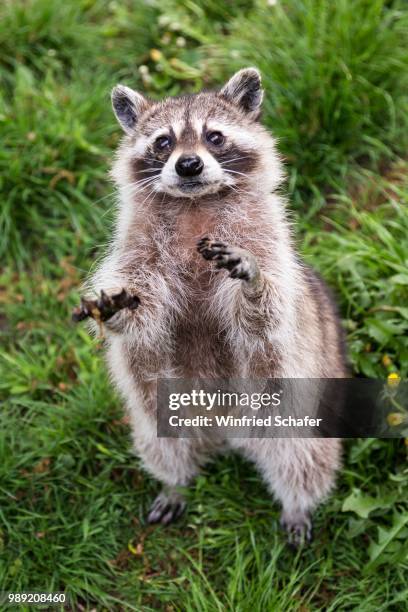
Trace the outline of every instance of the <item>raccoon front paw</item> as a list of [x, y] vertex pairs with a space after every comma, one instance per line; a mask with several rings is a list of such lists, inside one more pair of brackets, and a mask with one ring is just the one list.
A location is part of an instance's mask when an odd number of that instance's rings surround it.
[[99, 323], [108, 321], [114, 315], [122, 309], [127, 308], [134, 310], [139, 306], [140, 300], [136, 295], [130, 295], [124, 288], [120, 293], [109, 295], [102, 290], [98, 299], [88, 299], [82, 298], [80, 306], [74, 309], [72, 315], [73, 322], [79, 322], [89, 317], [92, 318]]
[[280, 524], [282, 528], [286, 532], [289, 545], [294, 548], [298, 548], [308, 543], [312, 540], [312, 523], [310, 517], [305, 513], [293, 515], [283, 513], [281, 517]]
[[235, 246], [230, 246], [223, 242], [214, 241], [207, 237], [200, 239], [197, 245], [198, 252], [207, 260], [211, 260], [216, 262], [216, 267], [220, 269], [223, 268], [227, 269], [231, 278], [244, 280], [248, 282], [254, 282], [259, 278], [260, 274], [259, 268], [256, 259], [253, 254], [246, 250]]
[[176, 491], [167, 492], [163, 490], [155, 499], [148, 513], [147, 520], [149, 524], [160, 523], [166, 525], [178, 519], [183, 513], [186, 507], [186, 503], [182, 495]]

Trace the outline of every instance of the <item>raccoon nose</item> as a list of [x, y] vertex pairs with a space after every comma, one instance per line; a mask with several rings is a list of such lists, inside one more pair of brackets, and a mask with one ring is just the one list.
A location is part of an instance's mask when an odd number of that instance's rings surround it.
[[198, 156], [181, 156], [175, 164], [175, 168], [178, 175], [184, 177], [191, 176], [195, 176], [199, 175], [202, 171], [204, 165], [202, 159]]

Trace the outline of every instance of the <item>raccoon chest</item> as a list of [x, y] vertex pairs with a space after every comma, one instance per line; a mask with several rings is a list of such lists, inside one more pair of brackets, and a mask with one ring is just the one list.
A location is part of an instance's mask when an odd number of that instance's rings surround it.
[[220, 237], [218, 229], [219, 223], [215, 212], [199, 207], [195, 208], [189, 208], [180, 214], [175, 221], [173, 241], [179, 262], [188, 267], [193, 264], [196, 269], [200, 269], [208, 268], [208, 264], [202, 257], [197, 254], [197, 243], [200, 238], [207, 235]]
[[219, 323], [210, 316], [211, 303], [220, 279], [212, 264], [204, 259], [197, 251], [197, 240], [204, 235], [213, 235], [218, 237], [220, 233], [217, 226], [216, 215], [206, 210], [197, 208], [188, 210], [177, 218], [174, 236], [174, 247], [177, 253], [177, 269], [175, 273], [184, 296], [182, 312], [175, 323], [172, 335], [172, 366], [179, 376], [186, 378], [192, 377], [211, 378], [233, 377], [237, 375], [236, 365], [232, 350]]

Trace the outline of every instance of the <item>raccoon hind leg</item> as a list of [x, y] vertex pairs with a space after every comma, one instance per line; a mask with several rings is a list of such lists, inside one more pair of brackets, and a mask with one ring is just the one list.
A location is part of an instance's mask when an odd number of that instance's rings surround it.
[[294, 546], [304, 544], [312, 538], [312, 524], [311, 515], [314, 509], [327, 497], [334, 485], [336, 474], [340, 466], [341, 454], [341, 440], [332, 438], [282, 438], [278, 439], [262, 439], [256, 447], [247, 445], [244, 451], [247, 456], [254, 461], [271, 491], [280, 502], [282, 507], [280, 526], [287, 532], [289, 543]]

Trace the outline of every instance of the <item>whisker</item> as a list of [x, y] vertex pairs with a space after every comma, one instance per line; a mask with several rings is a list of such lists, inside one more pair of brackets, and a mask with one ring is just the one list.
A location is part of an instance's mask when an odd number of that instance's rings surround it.
[[116, 193], [116, 190], [112, 190], [112, 191], [101, 197], [95, 200], [93, 200], [93, 204], [97, 204], [111, 197], [115, 197]]
[[154, 181], [158, 179], [160, 177], [156, 176], [151, 176], [153, 177], [147, 177], [126, 185], [126, 188], [137, 188], [148, 185], [149, 183]]
[[141, 204], [143, 206], [147, 200], [147, 205], [148, 207], [154, 198], [156, 192], [153, 185], [153, 187], [148, 194]]
[[257, 195], [256, 192], [252, 190], [244, 189], [242, 187], [234, 185], [228, 185], [229, 188], [233, 191], [239, 195], [255, 196]]
[[162, 165], [164, 166], [166, 162], [165, 162], [161, 160], [150, 157], [141, 157], [140, 159], [144, 161], [161, 164]]
[[148, 169], [137, 171], [137, 174], [142, 173], [144, 173], [161, 172], [161, 168], [150, 168]]
[[238, 157], [227, 159], [220, 163], [221, 166], [226, 165], [224, 164], [231, 163], [236, 161], [240, 161], [242, 160], [251, 158], [251, 156], [240, 156]]
[[226, 168], [224, 170], [229, 173], [237, 174], [246, 177], [247, 179], [249, 175], [246, 173], [244, 173], [230, 169]]

